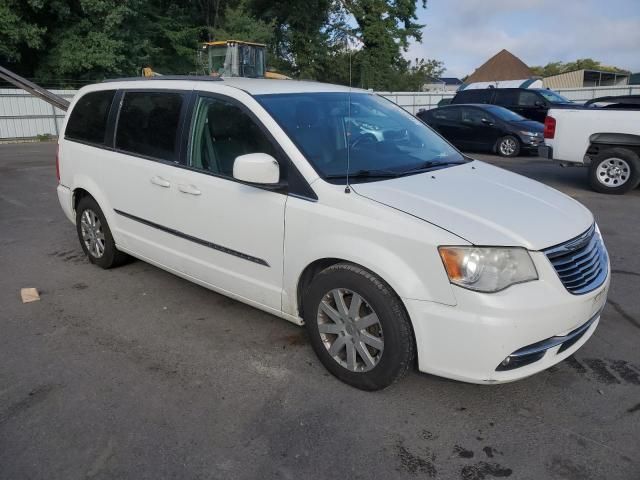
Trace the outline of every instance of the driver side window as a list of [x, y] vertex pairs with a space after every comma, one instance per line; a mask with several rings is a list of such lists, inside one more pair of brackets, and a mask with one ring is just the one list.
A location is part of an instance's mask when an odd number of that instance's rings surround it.
[[462, 122], [469, 125], [483, 125], [483, 118], [493, 123], [493, 118], [488, 114], [480, 109], [472, 108], [462, 108]]
[[521, 91], [519, 95], [519, 99], [518, 104], [520, 106], [524, 106], [531, 107], [536, 106], [536, 104], [539, 100], [538, 96], [535, 93], [526, 91]]
[[265, 153], [277, 158], [275, 149], [262, 130], [247, 113], [233, 103], [211, 97], [199, 97], [194, 110], [194, 119], [192, 123], [191, 142], [189, 165], [197, 169], [207, 171], [221, 176], [233, 178], [233, 166], [237, 156], [252, 153]]

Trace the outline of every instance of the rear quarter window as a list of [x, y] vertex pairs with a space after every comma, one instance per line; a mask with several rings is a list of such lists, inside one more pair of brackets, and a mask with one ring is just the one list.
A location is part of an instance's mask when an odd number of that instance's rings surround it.
[[176, 159], [177, 133], [184, 96], [180, 93], [164, 92], [125, 92], [117, 123], [116, 148], [128, 152], [158, 159], [171, 161]]
[[78, 100], [73, 109], [68, 120], [65, 132], [65, 138], [101, 145], [105, 145], [106, 127], [112, 101], [115, 94], [115, 90], [104, 90], [95, 92], [87, 93]]

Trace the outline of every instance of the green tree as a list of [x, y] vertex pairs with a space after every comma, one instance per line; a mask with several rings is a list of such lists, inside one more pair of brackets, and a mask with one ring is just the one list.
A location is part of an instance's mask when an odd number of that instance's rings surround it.
[[[439, 63], [433, 60], [408, 61], [402, 56], [411, 40], [421, 41], [421, 25], [417, 24], [415, 0], [0, 0], [0, 60], [18, 73], [49, 85], [55, 79], [69, 79], [68, 84], [97, 81], [107, 77], [138, 75], [141, 67], [150, 66], [158, 72], [180, 74], [197, 72], [196, 52], [201, 41], [234, 38], [265, 43], [269, 46], [268, 65], [295, 77], [350, 84], [367, 88], [402, 90], [419, 88], [425, 75], [437, 75]], [[350, 39], [351, 47], [345, 49], [345, 39]]]
[[23, 47], [34, 49], [42, 47], [42, 39], [46, 31], [46, 27], [41, 26], [26, 20], [24, 15], [25, 9], [21, 7], [24, 4], [37, 6], [38, 2], [19, 0], [2, 0], [0, 3], [0, 57], [5, 61], [17, 61], [21, 60]]
[[[361, 86], [365, 88], [384, 89], [393, 88], [393, 84], [397, 79], [398, 73], [404, 73], [407, 69], [406, 61], [402, 56], [402, 51], [406, 51], [411, 39], [421, 42], [423, 25], [416, 23], [417, 18], [416, 11], [417, 6], [415, 0], [397, 0], [393, 1], [379, 0], [338, 0], [341, 7], [346, 14], [354, 19], [357, 26], [351, 29], [350, 35], [358, 39], [362, 46], [362, 51], [359, 56], [360, 78]], [[421, 0], [422, 7], [426, 8], [426, 0]]]

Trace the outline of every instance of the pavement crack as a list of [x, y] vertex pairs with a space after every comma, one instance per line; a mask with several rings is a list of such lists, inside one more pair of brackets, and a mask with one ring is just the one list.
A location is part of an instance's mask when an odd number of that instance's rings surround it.
[[613, 307], [616, 312], [635, 327], [640, 329], [640, 322], [632, 316], [626, 312], [620, 304], [616, 302], [609, 298], [608, 303]]
[[636, 276], [640, 277], [640, 273], [632, 271], [622, 270], [616, 269], [612, 269], [611, 272], [613, 274], [618, 274], [627, 275]]
[[12, 404], [5, 410], [0, 413], [0, 424], [2, 424], [25, 411], [41, 403], [45, 402], [53, 391], [60, 386], [53, 384], [45, 384], [37, 387], [29, 392], [27, 396]]

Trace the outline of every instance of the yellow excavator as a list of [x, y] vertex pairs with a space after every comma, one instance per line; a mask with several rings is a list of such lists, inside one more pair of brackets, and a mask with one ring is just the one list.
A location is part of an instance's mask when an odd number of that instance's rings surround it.
[[[197, 53], [198, 70], [209, 76], [232, 77], [267, 78], [276, 79], [291, 79], [287, 76], [268, 70], [266, 66], [266, 44], [237, 40], [224, 40], [203, 43]], [[146, 77], [158, 76], [150, 67], [142, 68], [142, 75]]]

